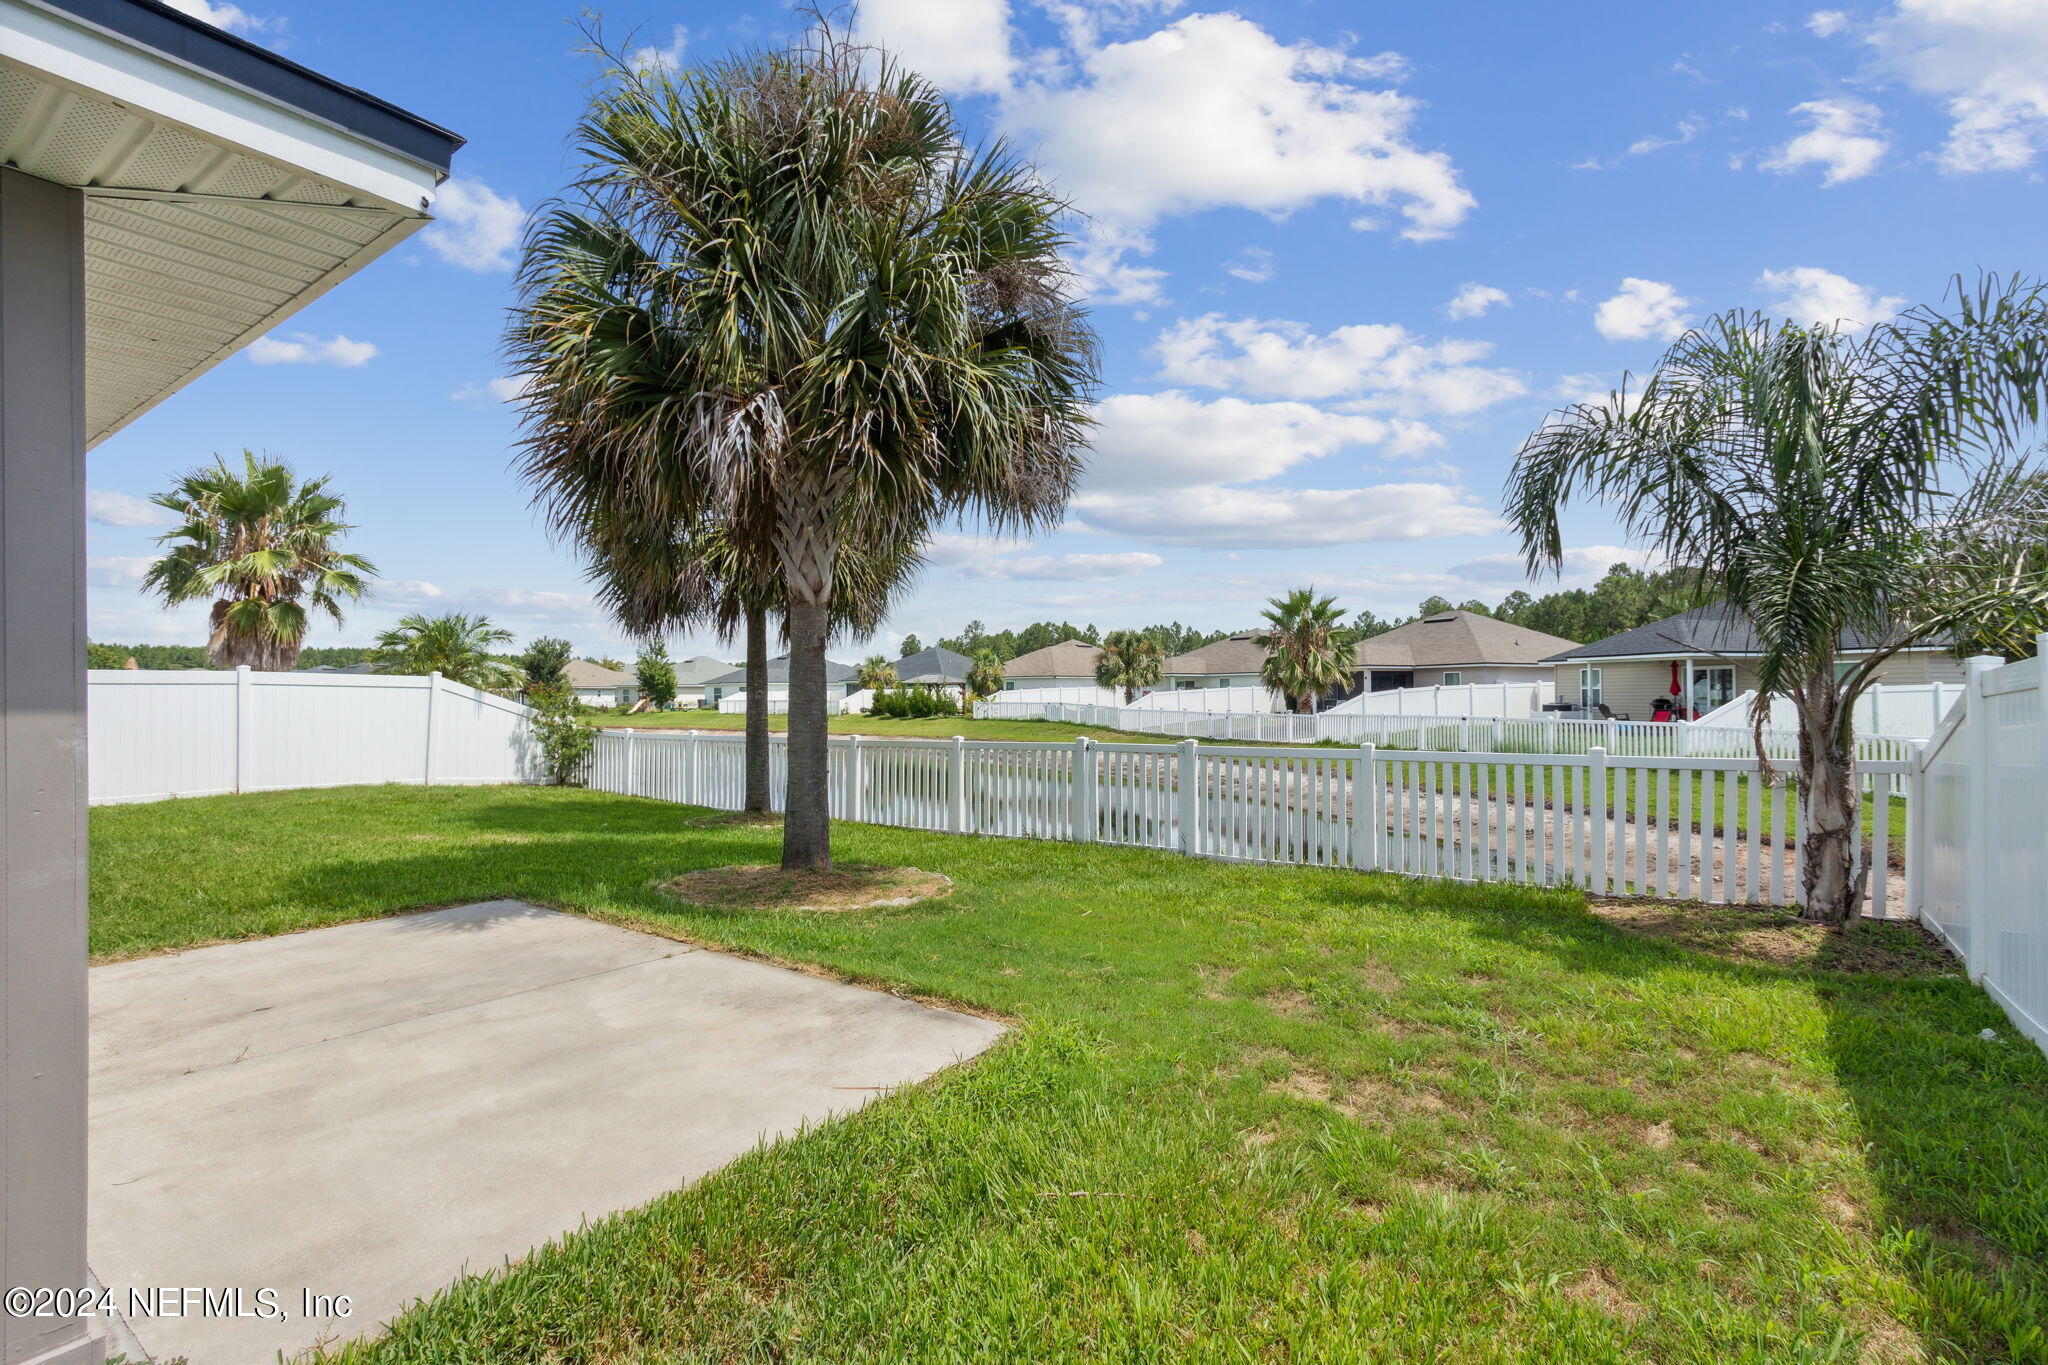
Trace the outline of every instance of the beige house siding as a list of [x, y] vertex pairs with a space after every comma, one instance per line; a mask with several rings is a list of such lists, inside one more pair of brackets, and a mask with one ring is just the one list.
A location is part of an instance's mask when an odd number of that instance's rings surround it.
[[[1629, 714], [1635, 721], [1648, 719], [1653, 701], [1669, 694], [1672, 660], [1666, 657], [1585, 664], [1570, 662], [1554, 666], [1558, 701], [1579, 701], [1581, 667], [1602, 668], [1603, 701], [1613, 712]], [[1938, 651], [1909, 651], [1893, 657], [1879, 674], [1879, 682], [1889, 685], [1919, 684], [1934, 681], [1961, 683], [1965, 674], [1959, 662]], [[1735, 694], [1754, 690], [1757, 682], [1753, 661], [1745, 659], [1724, 660], [1694, 655], [1694, 667], [1731, 666], [1735, 669]]]

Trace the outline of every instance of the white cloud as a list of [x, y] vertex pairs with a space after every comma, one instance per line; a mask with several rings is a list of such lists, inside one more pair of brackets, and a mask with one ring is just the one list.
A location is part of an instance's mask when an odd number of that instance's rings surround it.
[[436, 221], [421, 235], [425, 245], [444, 260], [467, 270], [486, 272], [510, 269], [527, 214], [516, 198], [499, 195], [481, 181], [457, 176], [442, 184], [432, 207]]
[[1506, 292], [1496, 287], [1468, 281], [1446, 305], [1445, 311], [1453, 318], [1461, 319], [1482, 317], [1491, 306], [1509, 306], [1510, 298]]
[[1160, 556], [1146, 552], [1046, 555], [995, 558], [962, 566], [954, 576], [964, 579], [991, 580], [1100, 581], [1128, 576], [1164, 564]]
[[247, 349], [249, 360], [258, 365], [294, 364], [326, 365], [341, 368], [355, 368], [363, 366], [380, 352], [374, 343], [353, 340], [339, 334], [324, 339], [307, 333], [295, 332], [284, 334], [271, 334], [256, 339]]
[[[1626, 563], [1639, 570], [1646, 570], [1658, 561], [1655, 552], [1612, 545], [1595, 545], [1565, 549], [1561, 568], [1555, 575], [1545, 574], [1538, 580], [1545, 590], [1591, 586], [1599, 581], [1616, 563]], [[1476, 585], [1520, 585], [1530, 582], [1524, 556], [1518, 553], [1502, 553], [1482, 556], [1449, 567], [1448, 573], [1456, 579]]]
[[1465, 415], [1526, 391], [1514, 372], [1474, 364], [1491, 353], [1491, 343], [1467, 340], [1422, 341], [1397, 324], [1356, 324], [1317, 334], [1301, 323], [1282, 320], [1232, 319], [1212, 314], [1179, 322], [1162, 333], [1155, 347], [1162, 359], [1162, 374], [1169, 382], [1289, 398], [1356, 397], [1366, 405], [1405, 412]]
[[404, 580], [379, 584], [377, 592], [378, 597], [385, 600], [412, 603], [424, 603], [435, 602], [445, 596], [444, 590], [432, 582], [423, 580]]
[[883, 47], [913, 71], [950, 90], [964, 92], [998, 92], [1008, 87], [1016, 66], [1011, 49], [1010, 9], [1006, 0], [861, 0], [855, 14], [855, 36], [858, 41]]
[[530, 375], [496, 377], [482, 383], [466, 383], [449, 395], [453, 401], [468, 403], [495, 402], [505, 403], [517, 401], [524, 396], [531, 383]]
[[1845, 30], [1851, 24], [1850, 16], [1843, 10], [1820, 10], [1812, 13], [1806, 23], [1806, 27], [1817, 36], [1824, 38], [1831, 37]]
[[1126, 255], [1150, 253], [1153, 243], [1148, 234], [1093, 221], [1085, 225], [1069, 254], [1068, 264], [1086, 296], [1101, 304], [1142, 304], [1162, 301], [1165, 270], [1138, 265], [1127, 260]]
[[1073, 501], [1074, 515], [1091, 527], [1160, 543], [1217, 548], [1291, 548], [1480, 534], [1496, 529], [1496, 518], [1453, 485], [1433, 483], [1400, 483], [1350, 489], [1243, 489], [1208, 486], [1163, 493], [1082, 494]]
[[645, 45], [631, 50], [626, 57], [627, 69], [637, 72], [674, 71], [681, 67], [689, 39], [689, 32], [683, 25], [676, 25], [671, 28], [670, 41], [664, 45]]
[[1692, 321], [1685, 310], [1697, 301], [1682, 297], [1670, 283], [1625, 276], [1619, 292], [1597, 306], [1594, 325], [1602, 336], [1610, 340], [1637, 340], [1651, 338], [1674, 340], [1686, 331]]
[[1945, 168], [1959, 172], [2010, 170], [2028, 166], [2048, 143], [2048, 8], [2034, 0], [1903, 0], [1862, 34], [1881, 72], [1901, 78], [1915, 90], [1942, 100], [1952, 123], [1940, 158]]
[[1610, 401], [1615, 387], [1614, 379], [1598, 373], [1580, 372], [1561, 376], [1553, 394], [1562, 403], [1604, 406]]
[[93, 586], [114, 587], [139, 587], [155, 557], [149, 556], [113, 556], [109, 557], [89, 557], [87, 563], [87, 582]]
[[169, 524], [174, 519], [169, 512], [143, 499], [121, 492], [106, 490], [88, 490], [86, 494], [86, 514], [89, 521], [112, 527], [143, 527]]
[[1272, 478], [1306, 460], [1318, 458], [1352, 446], [1379, 446], [1391, 454], [1414, 454], [1441, 442], [1428, 427], [1366, 415], [1336, 413], [1302, 402], [1251, 402], [1232, 397], [1204, 400], [1175, 390], [1157, 394], [1112, 396], [1098, 405], [1088, 489], [1156, 489]]
[[212, 0], [167, 0], [172, 8], [227, 31], [245, 35], [282, 30], [286, 21], [281, 18], [270, 18], [254, 16], [231, 3], [217, 3]]
[[1390, 58], [1357, 59], [1342, 47], [1281, 43], [1257, 24], [1231, 13], [1187, 16], [1145, 37], [1083, 50], [1077, 73], [1067, 67], [1015, 87], [1005, 104], [1005, 122], [1031, 144], [1063, 190], [1094, 218], [1141, 230], [1167, 214], [1235, 206], [1279, 215], [1328, 197], [1396, 210], [1406, 219], [1405, 235], [1420, 240], [1445, 236], [1475, 205], [1447, 154], [1419, 149], [1409, 140], [1419, 101], [1393, 90], [1368, 87], [1396, 69]]
[[1858, 331], [1895, 316], [1907, 302], [1902, 296], [1875, 296], [1872, 291], [1836, 273], [1815, 267], [1795, 267], [1783, 270], [1765, 270], [1756, 281], [1757, 288], [1767, 297], [1769, 311], [1800, 324], [1842, 325], [1845, 330]]
[[1234, 259], [1223, 264], [1227, 274], [1239, 279], [1260, 284], [1271, 279], [1274, 273], [1274, 254], [1269, 250], [1255, 246], [1245, 246]]
[[1786, 174], [1811, 165], [1824, 168], [1823, 184], [1830, 186], [1865, 176], [1874, 170], [1889, 146], [1881, 125], [1881, 111], [1869, 101], [1848, 97], [1811, 100], [1794, 107], [1791, 112], [1806, 118], [1811, 126], [1759, 161], [1760, 168]]

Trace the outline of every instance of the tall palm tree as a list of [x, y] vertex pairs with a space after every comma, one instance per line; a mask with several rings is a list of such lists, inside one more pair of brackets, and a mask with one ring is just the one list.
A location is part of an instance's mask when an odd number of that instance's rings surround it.
[[856, 681], [859, 688], [876, 691], [882, 691], [899, 685], [900, 678], [894, 664], [880, 653], [868, 656], [856, 669]]
[[1140, 690], [1157, 684], [1163, 675], [1164, 654], [1156, 640], [1141, 632], [1119, 629], [1106, 635], [1099, 650], [1096, 668], [1096, 680], [1101, 687], [1123, 690], [1126, 705], [1134, 702]]
[[789, 786], [783, 864], [794, 869], [829, 865], [824, 654], [842, 550], [849, 540], [913, 541], [941, 515], [968, 514], [1004, 531], [1056, 525], [1079, 473], [1094, 372], [1094, 341], [1070, 299], [1061, 203], [1006, 150], [970, 150], [938, 89], [876, 52], [856, 49], [821, 26], [788, 48], [684, 70], [621, 71], [595, 96], [574, 137], [588, 165], [566, 202], [540, 215], [527, 240], [509, 344], [529, 380], [525, 466], [554, 524], [570, 529], [588, 518], [588, 489], [602, 487], [642, 525], [695, 526], [711, 518], [743, 530], [775, 566], [790, 635]]
[[287, 672], [296, 665], [312, 610], [325, 612], [337, 625], [343, 621], [342, 603], [361, 599], [376, 571], [366, 558], [338, 550], [337, 543], [352, 527], [343, 521], [344, 500], [329, 491], [327, 477], [300, 481], [286, 463], [244, 451], [239, 473], [221, 457], [182, 476], [172, 488], [150, 500], [181, 518], [157, 543], [172, 546], [146, 572], [144, 586], [161, 594], [167, 606], [212, 598], [207, 656], [216, 666]]
[[449, 680], [486, 691], [504, 691], [518, 687], [524, 680], [523, 669], [491, 656], [493, 652], [512, 642], [512, 632], [492, 625], [487, 616], [450, 613], [434, 616], [415, 613], [403, 617], [395, 626], [380, 633], [368, 658], [374, 671], [381, 673], [421, 676], [437, 671]]
[[[1754, 719], [1761, 729], [1773, 698], [1789, 697], [1799, 712], [1798, 780], [1803, 792], [1801, 901], [1807, 918], [1840, 925], [1858, 913], [1858, 790], [1853, 778], [1852, 708], [1899, 649], [1925, 642], [1999, 641], [2014, 646], [2048, 606], [2048, 567], [2042, 559], [2043, 488], [2008, 452], [2047, 408], [2048, 307], [2036, 285], [1985, 278], [1972, 290], [1958, 283], [1952, 312], [1920, 307], [1860, 335], [1731, 311], [1677, 341], [1639, 392], [1565, 409], [1524, 442], [1508, 487], [1507, 507], [1533, 571], [1562, 563], [1561, 513], [1583, 491], [1612, 505], [1629, 534], [1706, 578], [1753, 623], [1761, 642]], [[1845, 657], [1842, 646], [1853, 635], [1873, 647]]]
[[1254, 639], [1269, 652], [1260, 674], [1267, 687], [1282, 697], [1289, 711], [1313, 712], [1319, 698], [1349, 680], [1352, 642], [1343, 614], [1331, 596], [1318, 597], [1311, 586], [1271, 600], [1262, 615], [1268, 627]]

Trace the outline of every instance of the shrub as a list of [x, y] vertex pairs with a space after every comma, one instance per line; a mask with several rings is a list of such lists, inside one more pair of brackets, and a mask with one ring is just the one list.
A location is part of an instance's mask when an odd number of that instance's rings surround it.
[[950, 690], [918, 685], [877, 691], [871, 705], [870, 716], [893, 719], [923, 719], [960, 714], [958, 702]]
[[550, 785], [573, 786], [583, 785], [589, 758], [597, 738], [596, 731], [582, 722], [579, 715], [588, 709], [582, 706], [567, 686], [542, 686], [529, 688], [527, 700], [534, 713], [531, 724], [533, 734], [540, 747], [543, 772]]

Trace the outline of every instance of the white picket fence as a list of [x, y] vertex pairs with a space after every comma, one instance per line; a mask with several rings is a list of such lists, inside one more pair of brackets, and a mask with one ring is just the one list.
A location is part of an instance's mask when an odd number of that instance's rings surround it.
[[[1989, 660], [1971, 660], [1966, 691], [1917, 758], [1918, 794], [1910, 813], [1908, 866], [1915, 869], [1913, 911], [1965, 961], [1969, 970], [2023, 1032], [2048, 1049], [2048, 689], [2038, 657], [1997, 667]], [[2038, 638], [2038, 651], [2048, 654], [2048, 633]]]
[[[1386, 870], [1424, 876], [1582, 887], [1600, 894], [1637, 894], [1730, 903], [1790, 904], [1797, 895], [1798, 794], [1790, 785], [1766, 782], [1755, 759], [1617, 756], [1598, 748], [1576, 755], [1201, 746], [1195, 739], [1175, 744], [866, 739], [853, 735], [830, 741], [829, 801], [835, 817], [938, 831], [1136, 845], [1238, 861]], [[600, 790], [725, 809], [742, 806], [744, 738], [728, 733], [605, 731], [596, 747], [589, 784]], [[1866, 804], [1863, 871], [1872, 915], [1904, 914], [1903, 884], [1893, 884], [1890, 797], [1874, 794]], [[1881, 788], [1911, 768], [1911, 761], [1876, 760], [1862, 769], [1868, 784]], [[783, 808], [786, 746], [777, 735], [770, 750], [773, 802]]]
[[87, 671], [88, 799], [97, 805], [240, 792], [376, 783], [489, 784], [531, 781], [536, 774], [525, 706], [439, 677], [257, 672], [243, 670]]

